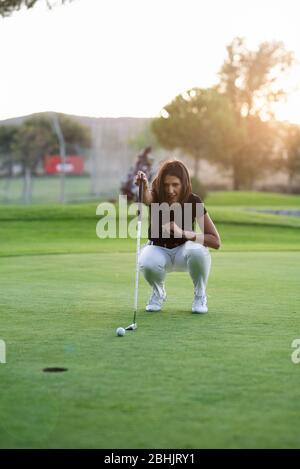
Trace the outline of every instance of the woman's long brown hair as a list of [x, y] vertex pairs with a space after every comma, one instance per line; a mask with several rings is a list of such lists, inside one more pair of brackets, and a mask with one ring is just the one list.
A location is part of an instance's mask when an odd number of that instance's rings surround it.
[[181, 161], [175, 160], [168, 160], [163, 163], [158, 172], [155, 178], [152, 183], [152, 189], [154, 197], [154, 201], [161, 203], [166, 201], [166, 196], [164, 190], [164, 179], [167, 175], [172, 176], [179, 178], [182, 184], [182, 190], [179, 202], [182, 203], [186, 203], [192, 191], [191, 181], [189, 173], [185, 165]]

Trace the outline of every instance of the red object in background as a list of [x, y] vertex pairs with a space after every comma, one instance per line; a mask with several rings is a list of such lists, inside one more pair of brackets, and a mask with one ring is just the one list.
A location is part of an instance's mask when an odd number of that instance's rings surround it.
[[50, 156], [46, 156], [44, 162], [44, 170], [45, 174], [59, 174], [63, 172], [66, 174], [76, 174], [78, 175], [83, 174], [84, 168], [83, 158], [77, 155], [72, 155], [66, 156], [64, 168], [61, 162], [61, 159], [59, 155], [52, 155]]

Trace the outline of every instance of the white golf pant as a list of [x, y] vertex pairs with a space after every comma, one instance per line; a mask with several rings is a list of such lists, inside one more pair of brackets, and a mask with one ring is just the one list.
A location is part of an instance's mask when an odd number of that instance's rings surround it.
[[188, 271], [192, 279], [194, 286], [194, 291], [196, 295], [200, 295], [205, 294], [206, 287], [210, 270], [211, 262], [211, 256], [208, 248], [200, 244], [191, 241], [187, 241], [182, 245], [171, 249], [150, 244], [145, 245], [141, 250], [140, 259], [140, 269], [143, 273], [145, 279], [153, 288], [155, 292], [159, 297], [163, 297], [164, 287], [164, 280], [167, 272], [178, 271]]

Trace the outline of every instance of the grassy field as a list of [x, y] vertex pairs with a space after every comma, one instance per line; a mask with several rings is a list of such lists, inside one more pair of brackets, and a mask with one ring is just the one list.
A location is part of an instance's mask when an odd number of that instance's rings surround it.
[[[36, 204], [47, 203], [54, 203], [59, 202], [60, 192], [60, 178], [56, 176], [45, 176], [41, 177], [33, 177], [32, 194], [32, 203]], [[86, 176], [66, 176], [65, 189], [66, 200], [69, 201], [85, 198], [90, 192], [91, 185], [90, 178]], [[12, 179], [10, 183], [4, 178], [0, 178], [0, 204], [22, 203], [22, 197], [23, 179], [19, 177]]]
[[[209, 315], [191, 315], [192, 285], [187, 273], [169, 274], [166, 282], [168, 299], [161, 314], [148, 314], [143, 309], [150, 292], [143, 278], [140, 283], [138, 331], [119, 338], [115, 336], [115, 328], [131, 323], [134, 285], [135, 240], [101, 240], [96, 237], [96, 204], [62, 206], [0, 207], [0, 267], [1, 289], [0, 305], [1, 337], [7, 344], [7, 364], [0, 364], [1, 397], [0, 402], [0, 448], [60, 447], [69, 448], [300, 448], [298, 427], [300, 413], [299, 392], [300, 366], [291, 362], [291, 342], [300, 336], [299, 312], [300, 308], [300, 218], [270, 215], [253, 212], [248, 208], [300, 208], [300, 198], [267, 194], [210, 194], [206, 205], [221, 234], [222, 249], [212, 253], [212, 270], [208, 287]], [[49, 374], [41, 372], [47, 366], [68, 367], [67, 373]]]

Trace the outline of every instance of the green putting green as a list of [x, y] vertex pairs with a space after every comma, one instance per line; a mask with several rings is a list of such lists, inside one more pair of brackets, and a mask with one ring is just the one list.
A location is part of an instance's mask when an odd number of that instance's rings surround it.
[[[95, 234], [96, 218], [93, 203], [82, 206], [35, 208], [32, 212], [26, 207], [0, 208], [0, 267], [1, 289], [0, 305], [1, 327], [0, 338], [6, 342], [6, 364], [0, 364], [1, 397], [0, 402], [0, 448], [80, 448], [84, 447], [101, 448], [298, 448], [300, 444], [298, 426], [300, 415], [299, 391], [300, 366], [291, 362], [292, 340], [300, 338], [299, 317], [300, 232], [297, 219], [256, 214], [249, 222], [242, 207], [207, 207], [213, 215], [223, 240], [222, 250], [212, 253], [212, 268], [208, 289], [209, 314], [193, 316], [190, 311], [193, 297], [192, 283], [186, 273], [168, 274], [166, 285], [168, 298], [161, 313], [146, 313], [144, 309], [150, 291], [141, 277], [139, 295], [138, 330], [116, 338], [115, 329], [132, 323], [135, 265], [135, 240], [98, 240]], [[44, 373], [43, 368], [66, 367], [65, 373]]]

